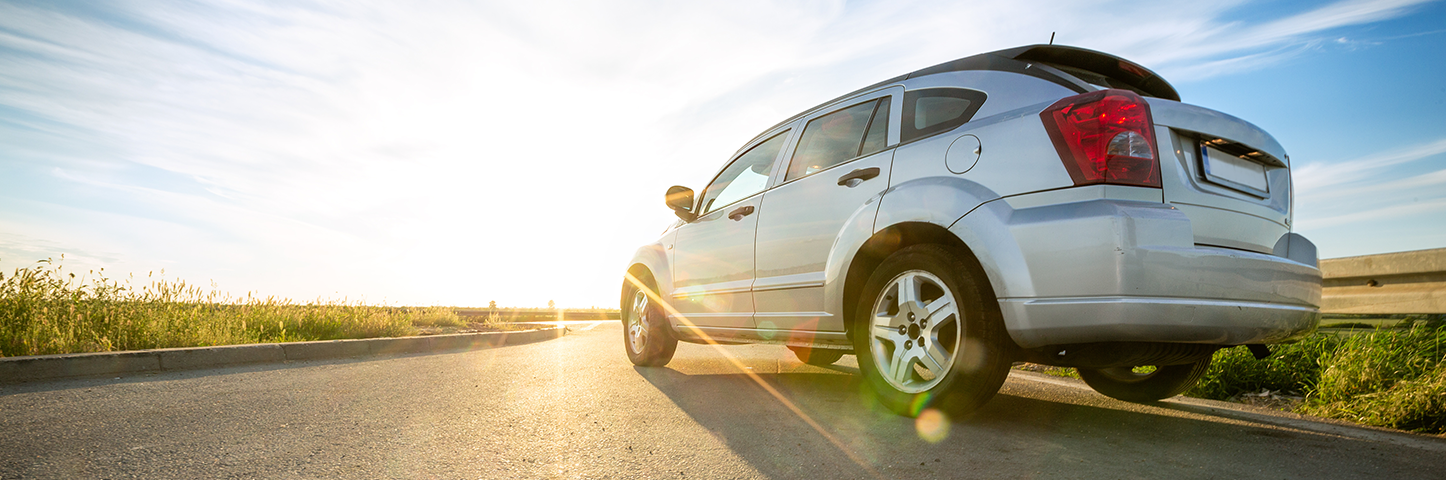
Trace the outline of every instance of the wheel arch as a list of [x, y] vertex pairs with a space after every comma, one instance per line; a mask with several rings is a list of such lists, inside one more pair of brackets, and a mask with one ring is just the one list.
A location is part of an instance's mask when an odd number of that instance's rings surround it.
[[[640, 281], [646, 284], [652, 284], [655, 289], [657, 284], [654, 275], [649, 267], [640, 263], [635, 263], [627, 269], [627, 275]], [[626, 316], [630, 303], [630, 294], [634, 285], [630, 278], [625, 277], [622, 282], [620, 297], [620, 311], [623, 316]]]
[[[857, 308], [858, 298], [872, 274], [888, 256], [900, 250], [914, 245], [927, 244], [936, 244], [944, 246], [961, 258], [976, 278], [985, 280], [979, 283], [982, 294], [992, 301], [996, 297], [991, 279], [984, 269], [974, 251], [962, 240], [943, 226], [926, 222], [902, 222], [881, 229], [868, 239], [856, 252], [851, 260], [844, 280], [841, 310], [844, 317], [845, 333], [852, 339], [853, 329], [851, 320]], [[987, 302], [995, 315], [1000, 315], [997, 302]]]
[[664, 246], [665, 243], [671, 246], [674, 236], [670, 233], [658, 242], [639, 248], [632, 257], [626, 270], [626, 275], [621, 279], [620, 302], [622, 313], [626, 313], [630, 290], [633, 286], [627, 275], [631, 276], [645, 282], [650, 282], [660, 298], [665, 298], [664, 294], [671, 291], [671, 281], [667, 250]]

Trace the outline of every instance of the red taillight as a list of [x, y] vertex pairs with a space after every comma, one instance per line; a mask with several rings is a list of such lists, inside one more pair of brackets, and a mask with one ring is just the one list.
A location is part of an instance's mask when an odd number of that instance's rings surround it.
[[1043, 111], [1040, 116], [1057, 150], [1076, 185], [1105, 183], [1160, 187], [1161, 181], [1153, 134], [1153, 124], [1148, 105], [1143, 98], [1129, 91], [1112, 89], [1093, 92], [1062, 99]]

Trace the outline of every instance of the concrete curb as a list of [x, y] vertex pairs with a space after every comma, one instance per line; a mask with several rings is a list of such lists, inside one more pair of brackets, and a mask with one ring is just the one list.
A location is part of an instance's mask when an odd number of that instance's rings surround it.
[[552, 325], [542, 329], [523, 331], [474, 333], [404, 337], [281, 343], [161, 349], [134, 351], [13, 357], [0, 358], [0, 384], [6, 384], [38, 380], [144, 372], [186, 370], [248, 364], [421, 353], [435, 353], [525, 344], [560, 338], [568, 331], [564, 326]]

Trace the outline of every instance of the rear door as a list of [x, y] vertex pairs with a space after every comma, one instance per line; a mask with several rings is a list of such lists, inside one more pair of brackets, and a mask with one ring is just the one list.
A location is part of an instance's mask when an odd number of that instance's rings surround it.
[[827, 260], [838, 234], [847, 224], [860, 222], [871, 229], [880, 195], [886, 188], [894, 149], [898, 142], [899, 100], [903, 88], [895, 87], [848, 99], [803, 119], [804, 126], [786, 164], [780, 166], [782, 183], [765, 193], [757, 230], [757, 278], [754, 283], [755, 319], [759, 329], [843, 331], [843, 322], [826, 313], [824, 298]]

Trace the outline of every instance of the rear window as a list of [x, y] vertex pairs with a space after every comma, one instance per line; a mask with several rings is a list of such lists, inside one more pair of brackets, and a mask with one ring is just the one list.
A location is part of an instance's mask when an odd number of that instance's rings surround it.
[[986, 99], [986, 95], [979, 91], [955, 88], [936, 88], [910, 91], [904, 94], [903, 121], [901, 127], [901, 142], [907, 142], [952, 129], [969, 121]]
[[1126, 81], [1095, 72], [1079, 68], [1063, 65], [1044, 62], [1039, 62], [1041, 63], [1060, 70], [1074, 76], [1085, 83], [1104, 89], [1122, 89], [1130, 91], [1143, 96], [1159, 96], [1145, 91]]

